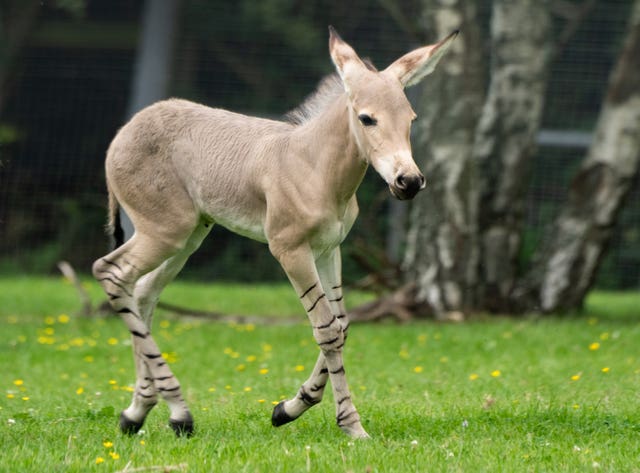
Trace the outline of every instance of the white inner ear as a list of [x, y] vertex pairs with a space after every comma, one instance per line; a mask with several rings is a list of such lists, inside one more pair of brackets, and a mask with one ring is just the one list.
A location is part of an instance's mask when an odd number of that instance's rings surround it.
[[430, 74], [434, 71], [436, 66], [439, 61], [445, 54], [453, 41], [448, 41], [431, 54], [426, 61], [425, 61], [412, 71], [409, 71], [404, 82], [404, 86], [411, 86], [416, 84], [422, 80], [425, 76]]

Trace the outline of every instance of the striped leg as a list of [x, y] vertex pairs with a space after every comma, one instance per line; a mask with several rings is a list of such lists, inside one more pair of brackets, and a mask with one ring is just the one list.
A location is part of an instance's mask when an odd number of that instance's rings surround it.
[[[140, 312], [149, 332], [151, 331], [153, 313], [161, 292], [175, 277], [184, 266], [189, 257], [200, 245], [211, 229], [211, 224], [201, 224], [191, 236], [184, 249], [174, 256], [165, 261], [161, 266], [139, 279], [135, 286], [134, 297]], [[140, 338], [134, 336], [132, 341], [137, 375], [136, 386], [130, 406], [124, 410], [121, 419], [121, 427], [123, 431], [134, 433], [140, 428], [149, 411], [157, 402], [157, 392], [167, 392], [172, 386], [174, 379], [173, 375], [164, 379], [156, 379], [152, 376], [140, 342]], [[192, 430], [193, 426], [180, 425], [179, 423], [171, 425], [185, 431]], [[140, 419], [139, 421], [127, 422], [128, 419]]]
[[[318, 359], [310, 376], [302, 385], [295, 398], [280, 404], [272, 418], [272, 424], [278, 426], [296, 419], [314, 405], [321, 402], [329, 375], [324, 354], [320, 352]], [[321, 283], [331, 307], [331, 312], [340, 321], [345, 341], [346, 341], [349, 324], [343, 300], [341, 281], [341, 270], [340, 251], [337, 247], [330, 257], [318, 261], [317, 267]], [[278, 415], [285, 412], [289, 415]]]
[[[310, 251], [302, 249], [294, 253], [290, 252], [286, 253], [287, 257], [279, 259], [305, 307], [313, 328], [314, 336], [322, 352], [309, 379], [303, 385], [294, 399], [279, 403], [275, 408], [272, 417], [272, 423], [276, 426], [282, 425], [297, 418], [310, 407], [320, 401], [328, 377], [331, 381], [336, 407], [338, 425], [344, 432], [353, 437], [364, 438], [369, 436], [361, 425], [359, 416], [351, 398], [346, 378], [342, 355], [345, 337], [343, 326], [347, 328], [343, 307], [339, 281], [335, 276], [339, 271], [339, 249], [326, 261], [320, 261], [317, 270]], [[324, 281], [335, 280], [335, 284], [330, 282], [325, 289], [321, 276]]]
[[180, 385], [169, 368], [151, 334], [147, 323], [144, 319], [134, 293], [137, 281], [143, 276], [161, 265], [164, 261], [178, 253], [178, 249], [160, 243], [156, 240], [136, 233], [128, 242], [108, 255], [96, 261], [93, 266], [94, 276], [100, 281], [108, 296], [113, 309], [120, 314], [133, 337], [134, 353], [138, 374], [133, 403], [121, 414], [120, 427], [126, 433], [136, 433], [142, 426], [146, 416], [157, 401], [158, 392], [170, 407], [170, 423], [175, 432], [190, 434], [193, 429], [193, 420], [181, 393]]

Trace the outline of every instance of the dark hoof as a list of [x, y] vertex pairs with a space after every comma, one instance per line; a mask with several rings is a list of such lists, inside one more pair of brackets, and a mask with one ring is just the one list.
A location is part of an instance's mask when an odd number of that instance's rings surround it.
[[276, 405], [273, 410], [272, 417], [272, 424], [274, 427], [278, 427], [288, 423], [296, 419], [292, 417], [285, 412], [284, 405], [285, 401], [282, 401]]
[[194, 432], [194, 421], [190, 418], [188, 419], [179, 421], [171, 419], [169, 420], [169, 424], [177, 436], [182, 436], [191, 437]]
[[129, 435], [133, 435], [137, 433], [143, 427], [143, 422], [137, 422], [130, 419], [122, 412], [120, 416], [119, 423], [120, 428], [123, 433]]

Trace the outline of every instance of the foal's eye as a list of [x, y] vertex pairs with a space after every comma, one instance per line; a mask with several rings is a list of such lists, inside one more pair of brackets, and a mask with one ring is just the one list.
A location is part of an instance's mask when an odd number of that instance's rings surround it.
[[358, 118], [362, 124], [363, 125], [368, 127], [369, 126], [373, 126], [377, 124], [377, 120], [369, 115], [365, 114], [359, 114]]

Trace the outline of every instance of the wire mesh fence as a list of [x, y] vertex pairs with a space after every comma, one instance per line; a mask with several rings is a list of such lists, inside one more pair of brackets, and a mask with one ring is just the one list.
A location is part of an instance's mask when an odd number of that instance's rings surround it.
[[[88, 272], [93, 259], [104, 253], [108, 243], [103, 233], [106, 198], [103, 163], [108, 143], [126, 118], [143, 9], [143, 1], [88, 1], [74, 14], [44, 2], [12, 73], [0, 119], [0, 272], [52, 272], [58, 259], [68, 259], [80, 272]], [[211, 105], [264, 116], [278, 116], [297, 105], [332, 68], [326, 48], [326, 25], [333, 24], [372, 62], [383, 65], [417, 44], [421, 38], [401, 20], [419, 18], [420, 1], [403, 2], [402, 16], [392, 15], [391, 2], [276, 2], [183, 0], [178, 21], [170, 93]], [[598, 3], [557, 55], [550, 76], [541, 144], [533, 161], [523, 253], [529, 255], [567, 194], [568, 181], [586, 152], [584, 145], [595, 123], [607, 78], [625, 30], [629, 1]], [[282, 272], [262, 245], [232, 236], [217, 228], [186, 268], [193, 276], [242, 280], [283, 278]], [[600, 271], [598, 285], [609, 288], [639, 287], [640, 278], [640, 185], [637, 181], [619, 220], [611, 247]], [[351, 240], [363, 239], [383, 252], [389, 236], [384, 184], [374, 175], [368, 175], [360, 192], [362, 212]], [[345, 261], [347, 279], [362, 277], [362, 269], [347, 257]], [[488, 25], [489, 8], [485, 8], [480, 21]]]

